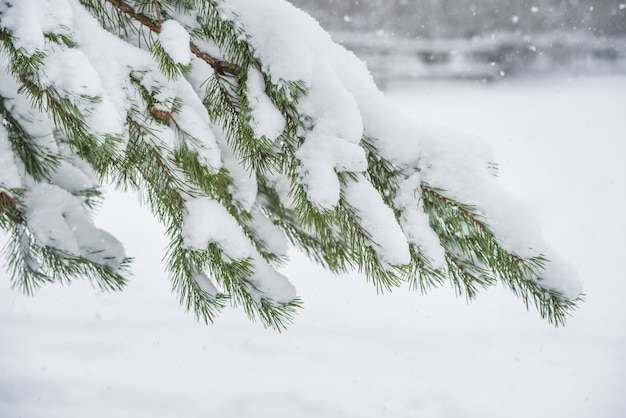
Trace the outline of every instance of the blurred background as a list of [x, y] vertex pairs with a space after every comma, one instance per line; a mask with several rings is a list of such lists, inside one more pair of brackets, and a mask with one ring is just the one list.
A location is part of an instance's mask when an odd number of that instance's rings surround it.
[[296, 6], [307, 11], [333, 34], [334, 39], [353, 51], [365, 61], [381, 86], [390, 80], [424, 78], [463, 78], [493, 81], [504, 77], [562, 71], [579, 74], [592, 74], [612, 72], [626, 72], [626, 0], [474, 0], [468, 1], [446, 0], [289, 0]]

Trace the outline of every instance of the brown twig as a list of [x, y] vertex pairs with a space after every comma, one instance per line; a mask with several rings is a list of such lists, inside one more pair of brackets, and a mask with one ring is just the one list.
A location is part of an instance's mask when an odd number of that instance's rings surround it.
[[17, 204], [17, 200], [12, 196], [8, 193], [4, 191], [0, 191], [0, 208], [3, 208], [7, 206], [16, 206]]
[[150, 29], [152, 32], [160, 33], [161, 29], [160, 25], [152, 21], [148, 16], [138, 13], [130, 6], [123, 1], [119, 0], [106, 0], [112, 5]]
[[161, 14], [160, 5], [158, 0], [154, 0], [154, 1], [157, 17], [159, 27], [163, 26], [162, 25], [162, 18]]
[[236, 75], [240, 73], [241, 69], [238, 65], [225, 61], [215, 58], [204, 52], [199, 49], [194, 43], [190, 42], [190, 48], [193, 54], [199, 58], [203, 60], [212, 67], [213, 67], [216, 72], [221, 75], [229, 74]]
[[18, 223], [19, 222], [25, 225], [26, 221], [21, 212], [17, 208], [19, 204], [18, 200], [9, 193], [2, 191], [0, 194], [0, 216], [7, 210], [15, 209]]
[[[106, 0], [113, 6], [142, 24], [155, 33], [161, 33], [161, 16], [157, 1], [155, 0], [157, 7], [158, 22], [154, 22], [150, 17], [137, 12], [130, 6], [121, 0]], [[238, 65], [221, 60], [218, 59], [202, 51], [192, 42], [190, 42], [190, 46], [191, 52], [211, 66], [218, 74], [223, 75], [229, 74], [234, 75], [238, 75], [241, 69]]]

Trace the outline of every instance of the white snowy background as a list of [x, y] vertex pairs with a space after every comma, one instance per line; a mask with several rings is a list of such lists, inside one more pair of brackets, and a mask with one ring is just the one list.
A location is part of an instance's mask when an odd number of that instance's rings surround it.
[[381, 296], [357, 274], [335, 277], [295, 254], [283, 273], [292, 278], [305, 305], [288, 331], [278, 333], [246, 320], [243, 314], [229, 309], [213, 326], [199, 324], [177, 304], [160, 259], [166, 244], [162, 229], [137, 202], [136, 196], [110, 193], [96, 223], [120, 237], [135, 260], [130, 285], [122, 293], [104, 294], [82, 282], [68, 287], [48, 286], [29, 298], [11, 290], [7, 273], [0, 269], [0, 417], [134, 417], [299, 417], [418, 417], [422, 418], [485, 417], [607, 417], [626, 417], [626, 304], [626, 275], [622, 266], [626, 243], [626, 76], [578, 77], [564, 76], [541, 79], [522, 79], [490, 85], [471, 82], [416, 82], [390, 85], [388, 95], [415, 121], [437, 123], [490, 141], [500, 164], [500, 180], [525, 203], [538, 219], [547, 240], [576, 267], [584, 283], [586, 300], [564, 328], [555, 329], [503, 288], [490, 289], [469, 305], [448, 286], [423, 295], [403, 289]]

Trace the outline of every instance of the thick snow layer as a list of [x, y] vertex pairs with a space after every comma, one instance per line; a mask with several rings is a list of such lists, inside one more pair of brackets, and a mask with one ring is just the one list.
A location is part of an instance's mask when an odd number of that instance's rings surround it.
[[166, 52], [176, 64], [188, 65], [191, 61], [190, 38], [189, 34], [185, 28], [181, 24], [174, 20], [168, 20], [162, 23], [161, 30], [158, 37], [161, 45]]
[[372, 185], [361, 176], [354, 181], [348, 182], [343, 189], [343, 196], [347, 204], [356, 210], [361, 218], [360, 222], [374, 249], [384, 262], [394, 265], [408, 264], [411, 260], [408, 246], [402, 230], [396, 221], [393, 212], [383, 201], [382, 197]]
[[73, 18], [72, 8], [67, 0], [50, 0], [41, 2], [37, 0], [21, 0], [18, 2], [9, 2], [10, 6], [4, 4], [0, 4], [0, 10], [2, 17], [3, 23], [11, 32], [15, 39], [17, 48], [23, 48], [27, 53], [31, 54], [38, 50], [41, 51], [44, 47], [44, 34], [49, 32], [66, 33], [71, 26], [71, 22]]
[[393, 85], [388, 96], [414, 120], [445, 125], [489, 140], [500, 166], [499, 181], [519, 196], [536, 217], [547, 240], [576, 268], [585, 281], [586, 300], [564, 328], [554, 329], [505, 289], [492, 288], [469, 305], [448, 287], [422, 295], [400, 289], [392, 294], [377, 295], [373, 286], [357, 275], [334, 277], [296, 254], [282, 273], [293, 278], [305, 306], [290, 329], [280, 334], [248, 322], [244, 314], [228, 309], [215, 325], [198, 324], [180, 308], [162, 265], [156, 262], [166, 245], [163, 228], [130, 195], [112, 194], [101, 212], [99, 223], [123, 239], [130, 255], [136, 257], [131, 284], [123, 293], [103, 294], [88, 285], [48, 286], [30, 298], [9, 290], [8, 275], [0, 272], [0, 416], [63, 418], [94, 417], [218, 417], [437, 418], [554, 418], [623, 417], [626, 410], [623, 388], [626, 383], [626, 309], [622, 300], [626, 291], [622, 263], [626, 232], [626, 177], [624, 129], [626, 77], [582, 79], [564, 78], [518, 82], [493, 86], [443, 82]]
[[[299, 111], [311, 119], [312, 127], [305, 135], [304, 143], [295, 154], [301, 162], [301, 174], [311, 202], [322, 208], [330, 208], [338, 204], [340, 193], [340, 185], [335, 172], [356, 172], [366, 170], [367, 164], [364, 151], [358, 145], [363, 135], [363, 123], [358, 105], [337, 74], [336, 61], [347, 51], [332, 41], [330, 37], [313, 19], [285, 1], [271, 0], [255, 3], [237, 0], [220, 3], [223, 13], [232, 18], [251, 36], [250, 41], [255, 53], [275, 84], [279, 85], [285, 81], [303, 81], [306, 85], [309, 93], [298, 104]], [[355, 67], [341, 67], [350, 78], [354, 71], [368, 72], [362, 64]], [[370, 77], [370, 83], [358, 87], [376, 90]], [[269, 26], [267, 21], [277, 21]], [[361, 74], [354, 75], [361, 80]]]
[[283, 131], [285, 127], [285, 120], [281, 113], [274, 105], [265, 93], [265, 83], [261, 73], [257, 70], [251, 67], [247, 77], [247, 92], [252, 120], [251, 125], [257, 137], [266, 137], [271, 140], [275, 140]]
[[222, 205], [215, 201], [207, 198], [196, 198], [186, 202], [182, 231], [183, 240], [186, 247], [202, 251], [211, 243], [216, 244], [228, 256], [234, 259], [243, 259], [252, 257], [252, 249], [249, 241], [243, 234], [237, 222], [226, 210]]
[[65, 161], [60, 161], [59, 165], [50, 177], [50, 181], [55, 184], [72, 193], [75, 193], [95, 186], [94, 182], [81, 170]]
[[40, 71], [40, 80], [43, 88], [51, 87], [57, 89], [62, 96], [69, 96], [80, 106], [80, 110], [85, 117], [90, 128], [95, 134], [119, 134], [122, 130], [122, 122], [116, 109], [103, 88], [99, 75], [85, 54], [80, 50], [73, 48], [69, 49], [59, 49], [46, 56], [43, 67]]
[[[267, 0], [252, 4], [243, 0], [228, 0], [220, 3], [220, 7], [249, 37], [255, 53], [274, 82], [279, 84], [284, 79], [303, 80], [309, 93], [298, 103], [299, 112], [309, 118], [311, 126], [302, 130], [303, 143], [295, 153], [300, 162], [300, 175], [310, 201], [319, 207], [329, 209], [338, 204], [342, 192], [338, 175], [343, 172], [358, 173], [367, 169], [367, 160], [361, 140], [370, 141], [378, 156], [387, 160], [409, 177], [419, 169], [421, 182], [444, 191], [447, 197], [478, 208], [502, 246], [522, 257], [545, 256], [550, 258], [552, 254], [532, 218], [525, 214], [522, 204], [509, 196], [509, 192], [494, 178], [490, 164], [496, 161], [489, 147], [482, 141], [473, 140], [464, 134], [456, 134], [447, 123], [444, 128], [437, 128], [400, 114], [376, 87], [366, 67], [351, 54], [333, 42], [323, 30], [303, 13], [281, 0]], [[420, 203], [415, 189], [409, 190], [406, 181], [396, 199], [409, 213], [402, 214], [400, 221], [406, 229], [406, 239], [394, 233], [400, 230], [391, 210], [383, 204], [377, 205], [360, 196], [373, 189], [363, 178], [360, 193], [344, 192], [358, 210], [357, 216], [379, 244], [384, 259], [392, 264], [408, 260], [406, 241], [423, 246], [423, 253], [433, 256], [435, 265], [441, 265], [441, 246], [430, 231], [421, 239], [417, 230], [429, 225], [419, 209]], [[574, 300], [578, 296], [581, 286], [573, 270], [567, 279], [549, 272], [540, 283], [546, 288], [557, 291]], [[277, 25], [266, 25], [270, 15], [278, 17]], [[552, 267], [558, 271], [568, 268], [554, 263]], [[402, 239], [401, 250], [394, 243], [396, 239]], [[418, 216], [415, 220], [406, 220], [409, 215]]]
[[[271, 72], [273, 82], [278, 83], [282, 80], [300, 80], [309, 85], [315, 80], [315, 72], [320, 68], [316, 65], [324, 55], [322, 45], [326, 46], [330, 41], [330, 35], [323, 31], [317, 22], [310, 18], [304, 12], [281, 0], [267, 0], [260, 2], [250, 2], [246, 0], [220, 0], [220, 8], [224, 14], [241, 23], [248, 33], [254, 34], [254, 38], [250, 40], [260, 61]], [[286, 55], [292, 58], [290, 63], [285, 60]], [[292, 36], [285, 38], [283, 33], [291, 33]], [[309, 33], [309, 38], [302, 35]]]
[[30, 185], [29, 191], [24, 200], [25, 216], [38, 244], [42, 246], [49, 246], [74, 256], [81, 256], [102, 265], [118, 267], [125, 257], [125, 253], [122, 244], [106, 231], [96, 228], [85, 208], [81, 204], [80, 199], [72, 195], [65, 190], [55, 185], [40, 183]]

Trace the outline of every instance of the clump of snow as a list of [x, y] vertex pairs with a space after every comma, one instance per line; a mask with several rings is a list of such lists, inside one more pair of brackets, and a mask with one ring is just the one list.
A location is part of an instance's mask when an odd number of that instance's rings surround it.
[[324, 134], [323, 129], [311, 131], [307, 136], [304, 144], [296, 151], [296, 155], [301, 161], [301, 172], [309, 200], [320, 208], [331, 208], [339, 203], [340, 191], [340, 184], [336, 171], [364, 171], [367, 167], [367, 163], [364, 150], [358, 146], [345, 141], [341, 141], [335, 136]]
[[247, 279], [252, 286], [249, 290], [250, 294], [257, 302], [264, 299], [272, 303], [288, 303], [293, 301], [297, 295], [296, 290], [287, 277], [277, 271], [268, 263], [257, 254], [253, 259], [254, 271], [251, 277]]
[[172, 112], [174, 103], [177, 96], [177, 87], [176, 82], [170, 82], [161, 72], [154, 70], [149, 70], [144, 73], [141, 79], [141, 85], [152, 94], [155, 100], [154, 108], [168, 112]]
[[301, 112], [313, 118], [313, 126], [305, 135], [305, 141], [295, 153], [302, 163], [301, 171], [310, 201], [323, 208], [329, 208], [338, 204], [340, 187], [336, 172], [361, 172], [367, 170], [367, 160], [364, 150], [358, 145], [363, 134], [363, 124], [359, 109], [352, 96], [328, 69], [316, 73], [317, 80], [311, 87], [306, 97], [302, 98], [298, 106]]
[[266, 250], [273, 254], [284, 256], [287, 252], [288, 246], [288, 242], [283, 232], [277, 227], [265, 216], [261, 210], [256, 207], [251, 209], [252, 219], [249, 224], [253, 230], [258, 232], [260, 242]]
[[251, 126], [256, 136], [261, 137], [265, 136], [269, 139], [274, 140], [280, 136], [285, 127], [285, 120], [280, 112], [265, 93], [265, 83], [261, 73], [254, 68], [251, 68], [248, 73], [246, 86], [250, 109], [251, 119]]
[[83, 171], [65, 161], [61, 161], [54, 171], [50, 176], [50, 181], [71, 193], [75, 193], [94, 186], [92, 179], [87, 176]]
[[[0, 70], [0, 93], [3, 97], [4, 104], [8, 111], [12, 114], [14, 119], [18, 120], [21, 126], [30, 136], [30, 141], [42, 150], [51, 153], [59, 152], [56, 140], [53, 135], [53, 126], [46, 115], [37, 109], [33, 108], [27, 98], [18, 93], [19, 87], [13, 78], [5, 72]], [[4, 65], [0, 64], [0, 68], [4, 70]]]
[[74, 48], [60, 48], [47, 56], [44, 61], [44, 65], [40, 75], [40, 81], [44, 87], [53, 87], [59, 90], [69, 92], [77, 96], [97, 97], [102, 91], [99, 76], [83, 52]]
[[[102, 28], [97, 20], [91, 15], [79, 4], [73, 3], [74, 20], [72, 28], [75, 34], [75, 38], [80, 40], [78, 47], [85, 55], [98, 75], [101, 85], [107, 96], [114, 104], [117, 115], [107, 115], [114, 118], [110, 121], [124, 121], [131, 106], [131, 101], [136, 98], [132, 96], [133, 90], [130, 83], [131, 70], [136, 75], [143, 73], [156, 72], [154, 62], [149, 52], [133, 46]], [[167, 86], [161, 86], [164, 90]]]
[[227, 169], [232, 180], [232, 184], [229, 187], [229, 193], [244, 209], [249, 210], [254, 206], [256, 199], [258, 190], [257, 183], [257, 178], [255, 172], [245, 167], [242, 163], [236, 156], [234, 151], [226, 139], [227, 134], [222, 131], [218, 126], [214, 126], [215, 133], [218, 144], [222, 153], [221, 155], [224, 168]]
[[539, 273], [539, 283], [543, 288], [553, 290], [559, 293], [565, 298], [569, 300], [574, 300], [583, 292], [583, 285], [576, 269], [551, 248], [548, 248], [545, 255], [549, 261], [545, 266], [544, 270]]
[[10, 30], [15, 39], [15, 45], [17, 49], [22, 48], [27, 52], [32, 54], [37, 50], [41, 50], [44, 45], [44, 38], [38, 17], [37, 8], [34, 0], [24, 0], [9, 8], [5, 3], [0, 3], [0, 9], [3, 19], [3, 26]]
[[266, 179], [268, 186], [272, 188], [276, 193], [279, 199], [281, 204], [286, 208], [291, 208], [295, 207], [295, 203], [292, 195], [291, 194], [291, 183], [290, 179], [287, 175], [280, 173], [274, 172], [270, 172], [266, 174]]
[[206, 198], [197, 198], [187, 201], [185, 207], [185, 213], [181, 232], [184, 244], [188, 248], [204, 251], [210, 243], [216, 244], [223, 252], [226, 261], [248, 259], [253, 264], [253, 274], [247, 279], [251, 285], [249, 292], [257, 301], [266, 298], [279, 303], [292, 301], [296, 295], [295, 289], [288, 279], [278, 272], [261, 257], [244, 234], [237, 222], [219, 202]]
[[197, 156], [201, 163], [215, 171], [222, 167], [221, 153], [218, 147], [215, 135], [213, 131], [207, 122], [202, 116], [205, 112], [199, 114], [193, 107], [185, 103], [175, 115], [175, 121], [178, 127], [191, 136], [187, 142], [189, 146], [197, 151]]
[[2, 24], [10, 31], [14, 38], [14, 44], [18, 49], [22, 48], [27, 54], [32, 54], [37, 51], [43, 51], [45, 44], [44, 34], [50, 32], [67, 34], [73, 17], [71, 5], [65, 0], [50, 0], [46, 1], [30, 0], [21, 0], [17, 2], [13, 2], [9, 5], [0, 2], [0, 15], [2, 15]]
[[116, 108], [103, 88], [98, 73], [91, 64], [88, 58], [81, 50], [74, 48], [57, 48], [45, 57], [43, 67], [40, 71], [40, 81], [44, 88], [51, 87], [55, 88], [60, 94], [71, 98], [73, 102], [79, 104], [79, 108], [86, 119], [91, 130], [98, 135], [107, 134], [117, 134], [123, 131], [123, 123]]
[[512, 197], [494, 177], [489, 164], [494, 158], [490, 148], [483, 142], [447, 129], [433, 126], [420, 126], [421, 136], [420, 140], [421, 170], [422, 181], [429, 186], [444, 190], [446, 196], [467, 205], [476, 207], [486, 224], [492, 229], [503, 248], [525, 258], [543, 255], [543, 238], [536, 223], [523, 208], [523, 204]]
[[185, 214], [181, 233], [186, 247], [204, 251], [210, 243], [214, 243], [229, 257], [233, 259], [244, 259], [252, 256], [251, 246], [247, 238], [243, 234], [237, 222], [219, 202], [206, 198], [195, 198], [185, 203]]
[[[246, 32], [252, 35], [249, 40], [255, 49], [255, 53], [264, 67], [272, 77], [272, 81], [277, 84], [284, 80], [301, 80], [310, 85], [313, 80], [317, 61], [324, 54], [323, 47], [330, 43], [330, 37], [316, 22], [303, 12], [287, 2], [276, 0], [268, 0], [260, 2], [250, 2], [246, 0], [219, 1], [218, 6], [224, 15], [231, 19], [235, 24], [244, 27]], [[284, 57], [292, 57], [288, 62]], [[306, 32], [310, 37], [302, 36]], [[322, 38], [326, 38], [326, 42], [321, 42]], [[285, 37], [286, 32], [291, 36]]]
[[40, 246], [48, 246], [75, 256], [81, 256], [98, 264], [114, 267], [118, 267], [125, 257], [125, 253], [122, 244], [106, 231], [96, 228], [87, 211], [81, 204], [80, 198], [74, 196], [58, 186], [42, 183], [31, 184], [23, 203], [25, 208], [25, 217]]
[[191, 60], [190, 40], [190, 36], [186, 29], [179, 23], [175, 20], [168, 20], [162, 23], [161, 30], [158, 36], [159, 42], [163, 48], [176, 64], [189, 65]]
[[422, 183], [420, 175], [416, 172], [402, 180], [398, 186], [398, 192], [394, 199], [394, 203], [401, 212], [400, 224], [408, 242], [420, 248], [425, 255], [432, 261], [435, 267], [441, 268], [445, 268], [445, 253], [437, 235], [430, 226], [429, 216], [424, 212], [422, 201], [419, 198]]
[[357, 210], [360, 224], [367, 234], [372, 246], [378, 255], [386, 262], [392, 265], [399, 265], [408, 264], [411, 259], [406, 239], [400, 227], [396, 221], [393, 211], [384, 203], [380, 194], [364, 177], [359, 176], [356, 181], [350, 181], [343, 189], [343, 197], [348, 205]]

